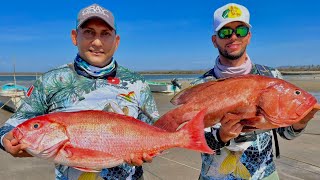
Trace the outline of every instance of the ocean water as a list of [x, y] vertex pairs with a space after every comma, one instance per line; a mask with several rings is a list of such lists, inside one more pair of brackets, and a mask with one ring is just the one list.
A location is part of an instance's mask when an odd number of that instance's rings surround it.
[[[157, 75], [159, 74], [153, 75], [149, 75], [149, 74], [147, 75], [142, 75], [144, 76], [146, 80], [170, 80], [176, 78], [185, 80], [189, 79], [193, 79], [198, 77], [201, 75], [199, 74], [185, 74], [171, 75], [163, 74]], [[36, 80], [36, 76], [16, 76], [16, 81], [32, 81]], [[9, 82], [14, 80], [14, 77], [12, 76], [0, 76], [0, 82]]]
[[177, 78], [179, 80], [189, 80], [194, 79], [202, 75], [198, 74], [175, 74], [173, 75], [163, 74], [161, 75], [142, 75], [144, 76], [146, 80], [171, 80], [175, 78]]
[[[191, 80], [200, 76], [202, 75], [198, 74], [181, 74], [175, 75], [177, 74], [172, 75], [164, 74], [158, 74], [156, 75], [142, 75], [144, 76], [146, 80], [165, 80], [167, 81], [176, 78], [179, 80]], [[28, 87], [36, 80], [36, 76], [16, 76], [16, 80], [17, 84], [22, 85]], [[14, 78], [13, 76], [0, 76], [0, 86], [6, 83], [13, 82]], [[309, 92], [312, 94], [317, 98], [320, 103], [320, 92]], [[285, 76], [284, 78], [287, 79], [289, 78]]]
[[[36, 76], [16, 76], [15, 79], [16, 77], [16, 81], [32, 81], [36, 80]], [[12, 82], [14, 81], [14, 77], [12, 76], [0, 76], [0, 82]]]

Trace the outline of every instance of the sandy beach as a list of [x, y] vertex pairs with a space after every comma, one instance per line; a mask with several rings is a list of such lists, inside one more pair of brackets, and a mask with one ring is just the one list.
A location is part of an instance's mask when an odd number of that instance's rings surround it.
[[[319, 137], [320, 133], [320, 114], [319, 112], [307, 128], [305, 134], [293, 141], [280, 140], [281, 154], [281, 158], [276, 160], [278, 169], [281, 179], [304, 179], [311, 180], [320, 178], [320, 156], [319, 158], [320, 141]], [[197, 180], [201, 167], [201, 162], [199, 153], [188, 150], [180, 149], [172, 149], [167, 151], [163, 154], [155, 158], [152, 163], [145, 164], [144, 167], [146, 180], [156, 180], [160, 179], [167, 180]], [[54, 167], [53, 163], [35, 158], [14, 158], [5, 152], [0, 150], [0, 179], [17, 180], [23, 179], [26, 180], [39, 180], [54, 179]], [[310, 92], [320, 92], [320, 79], [311, 78], [307, 79], [295, 78], [288, 81]], [[171, 94], [153, 93], [159, 111], [161, 115], [165, 113], [169, 110], [176, 107], [170, 103], [170, 99], [174, 96]], [[10, 117], [11, 113], [0, 110], [0, 123], [2, 124]], [[184, 89], [189, 86], [190, 81], [180, 81]]]

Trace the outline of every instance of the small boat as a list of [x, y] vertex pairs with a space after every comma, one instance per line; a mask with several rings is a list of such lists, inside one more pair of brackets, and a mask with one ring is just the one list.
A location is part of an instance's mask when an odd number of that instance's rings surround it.
[[9, 83], [2, 85], [0, 89], [0, 97], [3, 105], [1, 106], [0, 107], [13, 106], [12, 108], [15, 109], [17, 109], [21, 104], [23, 98], [25, 98], [25, 95], [27, 91], [27, 88], [23, 86], [15, 84], [16, 83]]
[[181, 84], [176, 81], [178, 81], [175, 77], [170, 83], [168, 82], [161, 82], [151, 81], [147, 81], [148, 84], [152, 92], [171, 93], [176, 93], [180, 91], [182, 87], [181, 88]]
[[22, 101], [22, 99], [24, 99], [28, 90], [29, 89], [24, 86], [20, 85], [17, 85], [16, 81], [15, 68], [15, 62], [13, 67], [14, 69], [13, 79], [14, 77], [13, 83], [9, 83], [5, 84], [0, 87], [0, 101], [2, 105], [1, 104], [0, 109], [5, 109], [11, 111], [9, 112], [15, 111], [21, 105]]
[[13, 113], [17, 110], [16, 109], [8, 105], [3, 103], [3, 102], [0, 101], [0, 111], [3, 110], [7, 111], [8, 112]]

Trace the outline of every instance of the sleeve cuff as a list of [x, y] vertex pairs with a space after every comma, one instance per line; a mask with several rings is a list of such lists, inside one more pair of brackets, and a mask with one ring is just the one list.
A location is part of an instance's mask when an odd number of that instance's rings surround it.
[[[212, 130], [213, 134], [213, 135], [217, 141], [218, 141], [221, 146], [229, 146], [230, 145], [230, 141], [226, 142], [226, 143], [222, 141], [220, 136], [219, 131], [221, 129], [215, 129], [213, 132]], [[215, 130], [215, 134], [214, 132]]]

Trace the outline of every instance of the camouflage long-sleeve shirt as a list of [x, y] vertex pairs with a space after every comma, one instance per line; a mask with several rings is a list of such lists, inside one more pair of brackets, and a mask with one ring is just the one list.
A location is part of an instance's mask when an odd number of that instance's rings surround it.
[[[149, 124], [153, 124], [158, 119], [159, 115], [156, 105], [148, 85], [142, 76], [136, 73], [130, 71], [122, 66], [118, 66], [116, 72], [116, 76], [107, 78], [98, 79], [90, 78], [80, 75], [74, 70], [73, 66], [65, 65], [61, 67], [50, 71], [42, 75], [29, 89], [30, 96], [25, 99], [24, 102], [13, 116], [6, 122], [4, 126], [0, 128], [1, 140], [5, 134], [21, 123], [33, 117], [54, 112], [65, 112], [85, 110], [102, 110], [125, 114], [141, 120]], [[133, 167], [126, 164], [123, 164], [116, 167], [103, 170], [99, 175], [105, 179], [138, 179], [142, 174], [142, 167]], [[76, 179], [82, 172], [75, 169], [56, 164], [56, 179], [61, 180]]]

